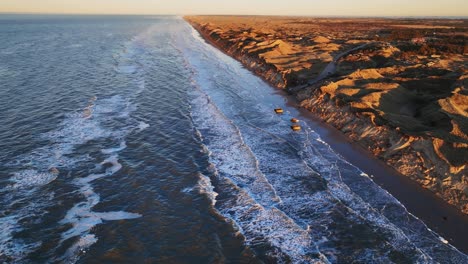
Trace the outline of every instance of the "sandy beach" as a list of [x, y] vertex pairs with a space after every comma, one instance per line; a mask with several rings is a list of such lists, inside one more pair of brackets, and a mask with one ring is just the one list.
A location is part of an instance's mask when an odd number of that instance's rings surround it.
[[296, 97], [299, 105], [342, 132], [350, 139], [401, 173], [456, 207], [464, 213], [468, 213], [467, 183], [468, 127], [466, 80], [466, 46], [463, 33], [468, 24], [466, 20], [349, 19], [268, 17], [199, 16], [186, 18], [208, 41], [239, 61], [246, 67], [275, 87], [284, 89]]
[[[280, 22], [300, 20], [295, 18], [230, 17], [189, 17], [185, 18], [207, 41], [227, 54], [237, 59], [246, 67], [275, 87], [280, 88], [279, 93], [288, 98], [288, 104], [299, 107], [302, 116], [314, 124], [315, 130], [336, 151], [346, 159], [370, 175], [373, 180], [388, 191], [405, 205], [409, 211], [421, 219], [432, 229], [448, 238], [449, 242], [463, 251], [468, 252], [467, 242], [468, 233], [467, 224], [465, 182], [464, 174], [466, 169], [463, 163], [457, 170], [445, 164], [442, 169], [455, 172], [451, 177], [453, 186], [447, 189], [447, 180], [443, 180], [445, 188], [436, 184], [428, 185], [427, 181], [438, 182], [449, 174], [442, 176], [433, 169], [428, 170], [422, 149], [429, 139], [421, 135], [415, 138], [410, 132], [390, 126], [388, 121], [382, 124], [375, 124], [376, 115], [367, 114], [362, 111], [356, 111], [346, 105], [351, 101], [338, 102], [326, 92], [327, 85], [333, 85], [334, 80], [341, 79], [350, 56], [364, 52], [368, 49], [377, 50], [384, 46], [383, 52], [397, 52], [387, 45], [377, 47], [371, 41], [361, 40], [348, 40], [340, 47], [327, 38], [319, 36], [314, 38], [315, 47], [323, 52], [319, 57], [315, 51], [307, 56], [307, 51], [301, 50], [288, 55], [292, 48], [283, 43], [284, 37], [275, 36], [272, 28], [279, 26]], [[361, 71], [358, 69], [350, 74], [358, 80], [374, 80], [379, 73], [371, 70]], [[463, 55], [454, 55], [454, 65], [458, 65], [459, 69], [454, 66], [454, 71], [465, 71], [463, 59]], [[262, 42], [254, 41], [260, 27], [253, 24], [271, 25], [263, 27], [264, 37], [272, 40]], [[245, 41], [257, 42], [257, 50], [245, 51]], [[391, 83], [376, 83], [375, 89], [390, 89]], [[442, 162], [438, 155], [430, 155], [431, 162]], [[317, 64], [313, 66], [307, 64], [316, 55]], [[453, 83], [464, 79], [452, 74]], [[425, 28], [425, 25], [406, 26], [406, 28]], [[462, 146], [460, 155], [465, 158], [466, 149]], [[339, 24], [345, 21], [331, 20], [325, 22]], [[446, 26], [434, 26], [433, 29], [446, 29]], [[374, 85], [350, 83], [349, 86]], [[422, 77], [417, 74], [411, 77], [415, 80]], [[291, 33], [298, 40], [303, 40], [297, 34]], [[466, 118], [462, 116], [461, 123], [465, 122]], [[395, 24], [395, 29], [403, 26]], [[351, 90], [351, 94], [360, 92]], [[357, 21], [346, 21], [351, 24]]]

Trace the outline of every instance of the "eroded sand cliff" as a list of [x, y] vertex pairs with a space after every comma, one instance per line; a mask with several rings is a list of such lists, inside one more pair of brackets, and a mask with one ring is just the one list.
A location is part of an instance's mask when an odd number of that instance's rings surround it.
[[283, 88], [296, 95], [302, 106], [313, 112], [323, 120], [337, 128], [403, 174], [415, 180], [464, 212], [468, 214], [468, 98], [467, 43], [468, 20], [436, 20], [328, 19], [268, 17], [198, 16], [186, 18], [208, 41], [241, 62], [248, 68], [276, 87]]

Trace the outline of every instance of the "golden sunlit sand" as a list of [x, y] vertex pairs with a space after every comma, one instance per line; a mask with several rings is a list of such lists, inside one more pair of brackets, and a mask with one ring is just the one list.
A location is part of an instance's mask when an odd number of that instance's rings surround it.
[[467, 55], [466, 32], [468, 28], [468, 20], [421, 19], [309, 18], [301, 17], [209, 16], [191, 16], [185, 18], [211, 43], [241, 61], [244, 65], [274, 86], [285, 89], [296, 95], [301, 105], [337, 128], [403, 174], [413, 179], [451, 203], [459, 207], [463, 212], [468, 213], [468, 169], [466, 162], [468, 155], [468, 126]]

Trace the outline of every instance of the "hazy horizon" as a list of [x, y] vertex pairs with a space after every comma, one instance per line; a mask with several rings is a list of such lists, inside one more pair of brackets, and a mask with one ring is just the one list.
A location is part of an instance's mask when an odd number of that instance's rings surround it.
[[26, 0], [3, 0], [0, 4], [0, 13], [62, 14], [139, 15], [191, 15], [195, 14], [216, 15], [277, 15], [300, 16], [334, 16], [357, 17], [468, 17], [468, 2], [460, 0], [430, 0], [426, 1], [416, 0], [409, 3], [402, 0], [391, 1], [385, 0], [363, 0], [351, 2], [346, 0], [330, 0], [326, 2], [309, 1], [303, 0], [273, 1], [259, 0], [255, 1], [241, 0], [234, 2], [224, 2], [209, 0], [182, 0], [169, 2], [161, 0], [136, 0], [131, 2], [126, 0], [117, 0], [102, 2], [96, 2], [92, 0], [70, 0], [65, 2], [61, 0], [46, 0], [42, 1]]
[[142, 14], [134, 13], [136, 14], [126, 13], [64, 13], [42, 12], [4, 12], [0, 11], [0, 15], [33, 15], [42, 16], [40, 15], [49, 16], [178, 16], [182, 17], [187, 16], [251, 16], [292, 17], [331, 18], [393, 18], [397, 19], [402, 18], [409, 18], [407, 19], [416, 18], [425, 18], [429, 19], [433, 18], [448, 19], [468, 19], [468, 15], [434, 15], [430, 16], [422, 15], [375, 15], [321, 15], [287, 15], [273, 14], [269, 15], [257, 14], [207, 14], [204, 13], [182, 14], [173, 13], [175, 14], [162, 14], [154, 13]]

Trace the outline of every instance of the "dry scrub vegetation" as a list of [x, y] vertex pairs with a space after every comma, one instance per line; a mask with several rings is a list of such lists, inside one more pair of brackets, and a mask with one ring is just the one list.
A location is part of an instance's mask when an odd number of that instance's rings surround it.
[[[303, 107], [307, 108], [388, 163], [403, 174], [417, 181], [466, 213], [468, 209], [468, 92], [467, 52], [468, 20], [454, 20], [434, 19], [428, 20], [406, 19], [345, 19], [292, 17], [272, 17], [199, 16], [185, 18], [209, 41], [242, 62], [245, 66], [277, 87], [286, 89], [296, 94]], [[334, 70], [325, 78], [316, 79], [329, 63], [334, 61]]]

